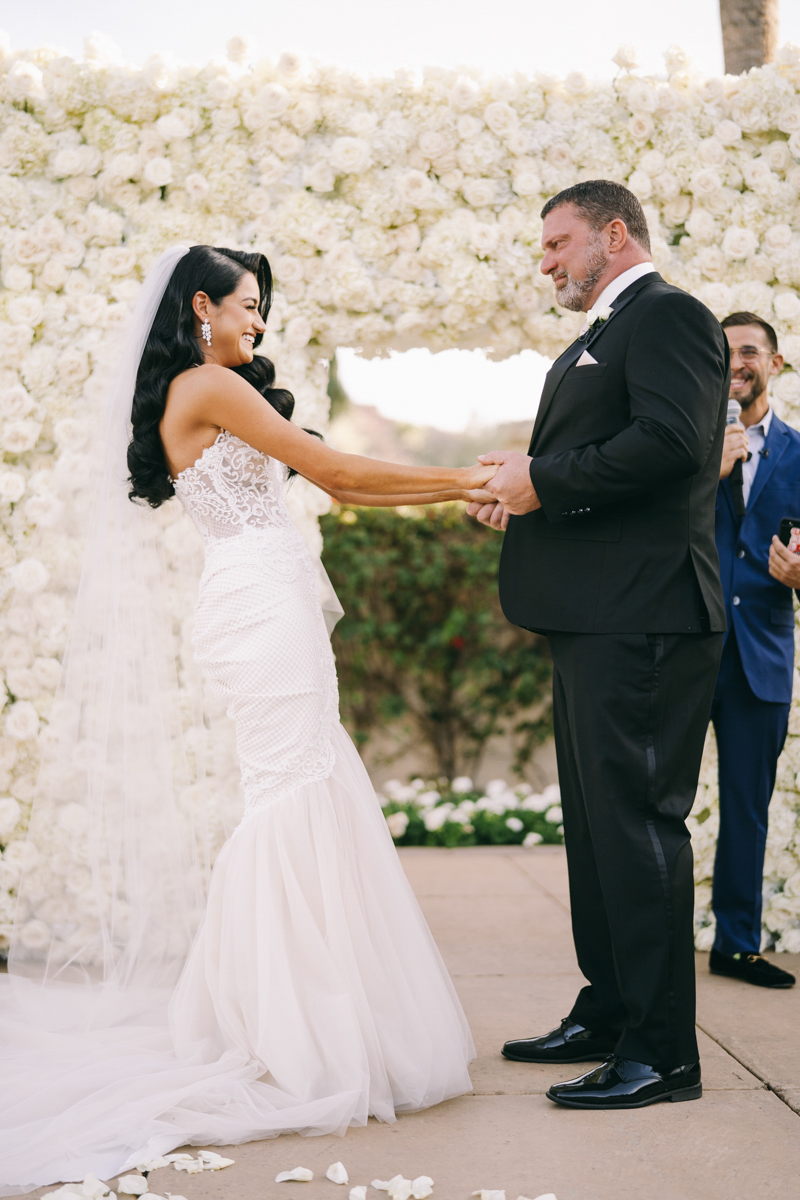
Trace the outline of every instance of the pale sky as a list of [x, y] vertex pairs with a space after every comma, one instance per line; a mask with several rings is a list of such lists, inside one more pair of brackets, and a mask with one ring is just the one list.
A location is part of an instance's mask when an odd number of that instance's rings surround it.
[[[609, 78], [615, 70], [610, 60], [621, 42], [636, 46], [643, 70], [658, 73], [663, 70], [662, 52], [671, 44], [681, 45], [703, 72], [721, 74], [723, 64], [717, 0], [571, 0], [566, 6], [547, 0], [326, 0], [177, 0], [143, 0], [113, 5], [107, 0], [31, 0], [13, 5], [7, 0], [0, 13], [0, 25], [9, 32], [14, 49], [50, 43], [80, 58], [85, 34], [95, 30], [108, 34], [122, 48], [128, 61], [140, 63], [153, 51], [169, 51], [185, 61], [201, 62], [224, 53], [228, 37], [243, 34], [252, 40], [259, 56], [275, 58], [286, 48], [347, 66], [366, 74], [388, 74], [398, 67], [475, 65], [503, 72], [544, 70], [560, 74], [576, 69], [596, 78]], [[358, 402], [376, 404], [388, 417], [461, 430], [473, 419], [490, 424], [534, 414], [546, 362], [530, 351], [500, 364], [489, 363], [479, 352], [448, 351], [434, 357], [424, 350], [384, 360], [362, 361], [343, 353], [341, 380]], [[800, 44], [800, 2], [781, 0], [780, 41]]]

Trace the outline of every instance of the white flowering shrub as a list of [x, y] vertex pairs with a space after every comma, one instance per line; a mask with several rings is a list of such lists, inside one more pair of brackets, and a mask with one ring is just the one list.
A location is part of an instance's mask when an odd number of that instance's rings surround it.
[[[776, 324], [789, 368], [775, 384], [775, 405], [791, 420], [800, 413], [800, 63], [788, 47], [775, 63], [742, 77], [699, 78], [676, 47], [667, 52], [665, 78], [638, 78], [627, 49], [616, 57], [622, 71], [612, 83], [594, 83], [583, 75], [488, 77], [476, 71], [427, 70], [421, 84], [405, 73], [367, 81], [334, 67], [306, 64], [292, 54], [246, 67], [247, 44], [233, 38], [227, 60], [180, 67], [155, 54], [139, 70], [106, 62], [103, 40], [88, 39], [85, 63], [46, 49], [0, 53], [0, 660], [7, 692], [0, 742], [0, 948], [10, 929], [15, 882], [27, 851], [23, 842], [36, 775], [38, 742], [52, 702], [80, 557], [80, 541], [48, 533], [86, 486], [88, 429], [101, 389], [96, 367], [114, 331], [124, 326], [144, 274], [162, 249], [181, 240], [258, 248], [271, 258], [277, 290], [264, 347], [298, 400], [297, 419], [318, 428], [325, 422], [327, 361], [338, 345], [357, 346], [368, 356], [409, 347], [480, 346], [499, 359], [529, 347], [554, 356], [574, 337], [580, 318], [555, 306], [552, 285], [538, 273], [541, 205], [546, 197], [577, 180], [601, 176], [627, 182], [645, 205], [657, 269], [722, 316], [733, 309], [751, 309]], [[800, 769], [800, 718], [795, 716], [773, 804], [765, 927], [780, 949], [800, 949], [800, 854], [796, 769]], [[696, 827], [702, 924], [716, 817], [708, 757]], [[313, 543], [325, 498], [301, 484], [292, 491], [296, 519]], [[176, 629], [190, 627], [190, 590], [174, 599]], [[166, 512], [175, 553], [187, 536], [181, 514]]]

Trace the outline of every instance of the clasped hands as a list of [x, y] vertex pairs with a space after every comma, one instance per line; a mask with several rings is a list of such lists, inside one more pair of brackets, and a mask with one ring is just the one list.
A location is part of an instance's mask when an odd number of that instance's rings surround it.
[[530, 477], [531, 457], [516, 451], [498, 451], [479, 456], [478, 461], [486, 467], [495, 467], [492, 472], [481, 485], [469, 491], [468, 514], [477, 518], [481, 523], [498, 530], [506, 530], [509, 515], [522, 515], [541, 507]]

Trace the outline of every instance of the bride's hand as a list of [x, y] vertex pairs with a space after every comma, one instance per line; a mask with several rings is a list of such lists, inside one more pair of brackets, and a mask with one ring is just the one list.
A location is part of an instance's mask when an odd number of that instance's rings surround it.
[[465, 492], [481, 489], [491, 480], [499, 469], [499, 464], [487, 464], [477, 463], [468, 467], [460, 468], [459, 472], [461, 476], [461, 486]]

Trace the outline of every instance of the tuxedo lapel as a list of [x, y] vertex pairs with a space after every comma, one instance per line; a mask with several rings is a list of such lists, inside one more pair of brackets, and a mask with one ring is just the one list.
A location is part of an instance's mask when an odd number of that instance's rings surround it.
[[786, 426], [782, 423], [774, 412], [769, 431], [764, 445], [764, 449], [754, 477], [747, 503], [748, 510], [752, 509], [764, 487], [778, 464], [789, 443], [789, 439]]
[[547, 411], [564, 374], [575, 363], [586, 348], [586, 343], [575, 340], [555, 362], [546, 376], [531, 438], [529, 453], [531, 452]]
[[586, 349], [596, 341], [621, 310], [645, 287], [652, 282], [663, 282], [662, 277], [656, 272], [650, 272], [633, 283], [620, 294], [611, 305], [613, 315], [589, 332], [588, 336], [573, 342], [554, 364], [547, 375], [532, 433], [528, 454], [532, 454], [536, 441], [551, 403], [564, 376]]

